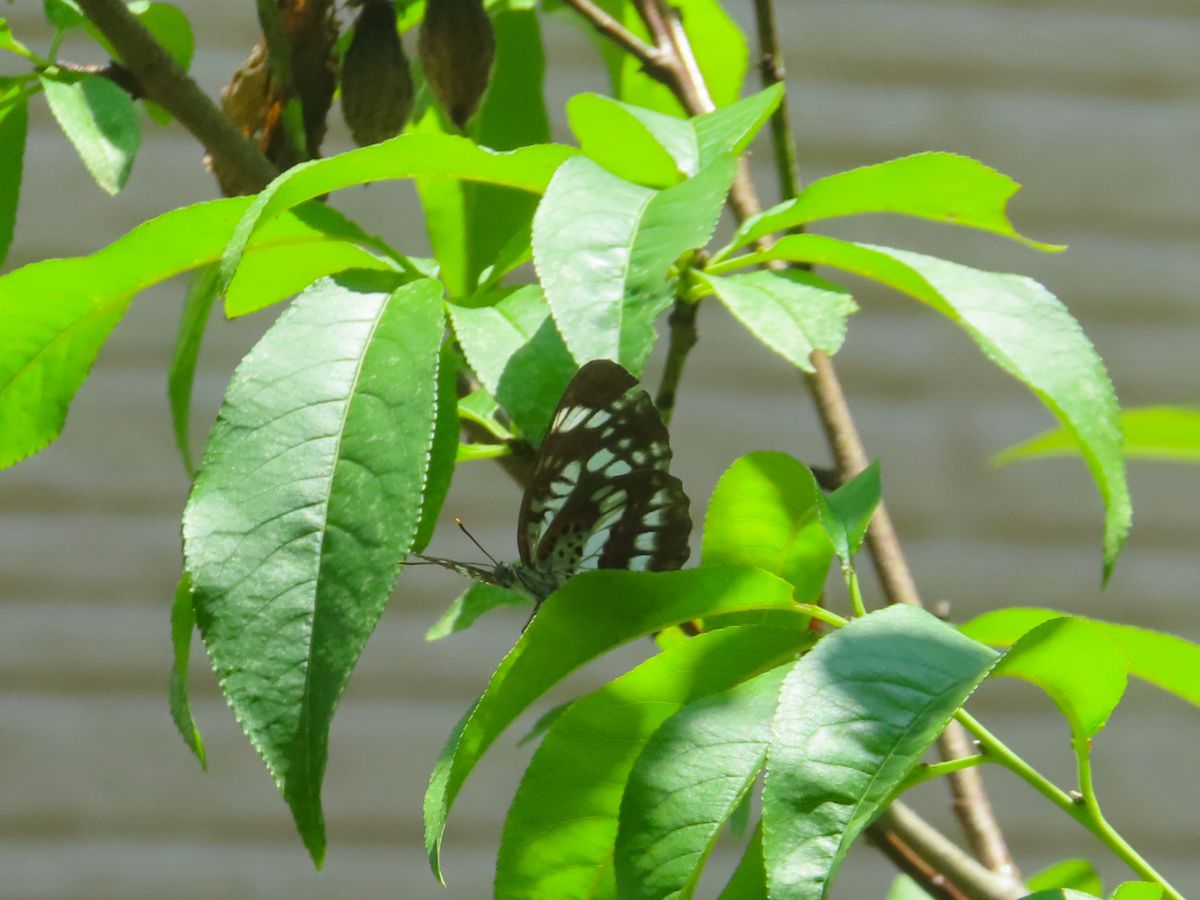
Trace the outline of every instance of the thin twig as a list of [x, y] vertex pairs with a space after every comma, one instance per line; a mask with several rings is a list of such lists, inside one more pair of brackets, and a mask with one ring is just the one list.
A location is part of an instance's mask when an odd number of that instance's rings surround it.
[[123, 64], [131, 71], [150, 99], [165, 109], [197, 139], [224, 171], [237, 174], [239, 189], [248, 192], [260, 191], [279, 173], [256, 146], [246, 138], [152, 36], [121, 0], [77, 0], [80, 8], [120, 55]]
[[673, 76], [666, 65], [665, 54], [659, 48], [649, 45], [628, 29], [620, 22], [590, 0], [564, 0], [565, 4], [574, 9], [587, 20], [591, 27], [639, 60], [648, 74], [660, 81], [667, 82]]
[[[785, 65], [775, 15], [773, 0], [755, 0], [755, 10], [758, 29], [760, 56], [759, 66], [761, 83], [764, 88], [777, 84], [786, 84]], [[792, 132], [786, 94], [773, 115], [771, 132], [781, 198], [786, 200], [796, 196], [801, 190], [794, 142], [791, 138]]]
[[[987, 794], [980, 771], [966, 768], [947, 777], [954, 798], [953, 808], [975, 857], [991, 870], [1014, 880], [1019, 876]], [[870, 463], [829, 356], [819, 351], [811, 355], [815, 371], [807, 380], [842, 477], [847, 480], [865, 469]], [[880, 503], [866, 540], [888, 602], [922, 606], [920, 595], [886, 507]], [[773, 0], [754, 0], [762, 55], [761, 72], [765, 86], [784, 80], [784, 69]], [[778, 173], [784, 199], [794, 196], [798, 190], [794, 143], [788, 122], [786, 96], [771, 124]], [[951, 722], [939, 739], [939, 750], [944, 759], [953, 760], [975, 752], [970, 739], [958, 722]], [[759, 211], [751, 206], [744, 211], [747, 216]]]

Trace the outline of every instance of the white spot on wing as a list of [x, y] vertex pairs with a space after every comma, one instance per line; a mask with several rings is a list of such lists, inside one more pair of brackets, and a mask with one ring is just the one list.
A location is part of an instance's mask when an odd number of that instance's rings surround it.
[[628, 473], [632, 471], [631, 466], [623, 460], [616, 460], [607, 467], [607, 473], [609, 477], [617, 477]]
[[658, 537], [656, 533], [651, 531], [642, 533], [637, 536], [634, 542], [634, 547], [638, 550], [652, 552], [657, 548], [658, 541]]

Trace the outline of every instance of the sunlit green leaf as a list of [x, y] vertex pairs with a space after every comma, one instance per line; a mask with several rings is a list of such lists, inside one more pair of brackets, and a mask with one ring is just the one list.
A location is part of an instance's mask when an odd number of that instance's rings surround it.
[[101, 76], [86, 76], [77, 80], [63, 81], [42, 77], [41, 82], [46, 99], [55, 118], [97, 184], [111, 195], [117, 194], [128, 180], [141, 140], [141, 132], [132, 100], [128, 94], [111, 81]]
[[1070, 724], [1073, 735], [1080, 740], [1091, 738], [1102, 729], [1123, 695], [1126, 686], [1128, 662], [1120, 647], [1106, 635], [1103, 626], [1073, 617], [1063, 617], [1046, 622], [1021, 637], [1006, 654], [993, 671], [993, 676], [1007, 676], [1029, 681], [1048, 693]]
[[770, 896], [781, 900], [817, 900], [825, 897], [850, 846], [995, 663], [996, 654], [915, 607], [894, 606], [855, 620], [824, 638], [795, 665], [783, 684], [772, 733], [763, 798], [764, 852]]
[[[655, 339], [654, 321], [672, 302], [672, 288], [666, 277], [669, 266], [685, 252], [705, 244], [713, 232], [735, 170], [732, 156], [722, 159], [697, 176], [665, 190], [654, 191], [617, 178], [592, 161], [583, 157], [570, 160], [557, 171], [534, 218], [534, 261], [560, 332], [577, 362], [603, 357], [617, 361], [636, 374], [640, 373]], [[578, 228], [580, 220], [587, 220], [588, 228]]]
[[695, 128], [687, 120], [627, 104], [600, 94], [582, 93], [573, 96], [567, 103], [567, 113], [571, 128], [586, 155], [620, 178], [652, 187], [667, 187], [699, 171], [699, 150]]
[[[659, 725], [687, 703], [726, 689], [769, 668], [792, 659], [801, 647], [812, 640], [799, 616], [791, 629], [745, 627], [723, 629], [674, 645], [603, 688], [571, 704], [554, 720], [525, 774], [506, 819], [496, 871], [495, 894], [496, 898], [552, 897], [561, 900], [614, 895], [613, 853], [626, 778]], [[646, 896], [622, 891], [623, 896]]]
[[8, 23], [5, 19], [0, 18], [0, 51], [11, 53], [26, 59], [30, 59], [32, 55], [28, 47], [20, 41], [14, 36]]
[[820, 350], [832, 355], [841, 345], [845, 336], [848, 316], [858, 308], [846, 291], [805, 272], [788, 270], [779, 272], [762, 271], [724, 277], [708, 276], [704, 279], [732, 314], [765, 345], [802, 370], [809, 372], [815, 371], [810, 360], [812, 352]]
[[914, 881], [906, 875], [899, 875], [893, 881], [885, 900], [930, 900], [930, 895], [926, 892]]
[[480, 147], [468, 139], [450, 135], [414, 134], [400, 136], [383, 142], [326, 158], [301, 163], [282, 174], [254, 198], [228, 243], [221, 265], [222, 283], [227, 284], [234, 276], [251, 236], [265, 223], [281, 213], [306, 201], [340, 189], [382, 180], [409, 178], [452, 178], [485, 182], [537, 194], [543, 192], [556, 168], [576, 151], [557, 145], [535, 145], [508, 152], [496, 152]]
[[[0, 276], [0, 332], [6, 337], [0, 344], [0, 469], [40, 450], [60, 433], [71, 401], [108, 336], [137, 293], [171, 277], [218, 260], [232, 229], [251, 201], [247, 198], [235, 198], [188, 206], [150, 220], [96, 253], [78, 258], [42, 260]], [[256, 234], [247, 251], [251, 258], [260, 251], [283, 244], [316, 245], [331, 239], [351, 236], [357, 231], [341, 215], [326, 207], [306, 206], [271, 223]]]
[[1066, 859], [1045, 868], [1026, 879], [1026, 885], [1032, 891], [1038, 891], [1062, 888], [1070, 888], [1097, 896], [1103, 896], [1103, 883], [1093, 864], [1085, 859]]
[[434, 873], [441, 877], [440, 850], [448, 812], [468, 775], [493, 741], [525, 708], [572, 670], [616, 646], [682, 622], [727, 613], [752, 610], [792, 610], [790, 585], [758, 569], [713, 568], [660, 573], [597, 570], [575, 577], [545, 602], [517, 643], [497, 669], [461, 733], [453, 734], [432, 774], [425, 800], [426, 846]]
[[[1125, 457], [1131, 458], [1200, 463], [1200, 407], [1155, 406], [1123, 410], [1120, 415]], [[994, 464], [1003, 465], [1017, 460], [1051, 457], [1080, 456], [1080, 447], [1072, 435], [1063, 428], [1043, 433], [1004, 450], [993, 459]]]
[[1006, 205], [1021, 185], [1001, 173], [969, 157], [943, 152], [928, 152], [856, 169], [819, 179], [806, 187], [798, 196], [747, 220], [738, 230], [732, 247], [744, 246], [765, 235], [786, 230], [818, 220], [867, 213], [897, 213], [990, 231], [1043, 251], [1058, 251], [1066, 248], [1034, 241], [1017, 234], [1006, 214]]
[[931, 257], [891, 248], [851, 243], [816, 235], [791, 235], [780, 240], [768, 251], [744, 256], [737, 264], [779, 259], [832, 266], [877, 280], [924, 302], [961, 327], [998, 366], [1028, 386], [1076, 438], [1106, 504], [1103, 549], [1105, 579], [1109, 575], [1128, 534], [1132, 512], [1125, 471], [1117, 398], [1101, 359], [1072, 316], [1055, 296], [1040, 284], [1022, 276], [985, 272]]
[[[1092, 625], [1102, 628], [1106, 636], [1121, 648], [1128, 663], [1129, 674], [1142, 679], [1191, 703], [1200, 706], [1200, 646], [1177, 636], [1132, 626], [1087, 619]], [[963, 633], [991, 646], [1004, 647], [1013, 645], [1025, 635], [1046, 622], [1065, 617], [1066, 613], [1046, 609], [1028, 608], [1008, 608], [987, 613], [961, 626]]]
[[209, 266], [197, 273], [190, 284], [184, 302], [168, 374], [168, 395], [176, 444], [189, 476], [194, 476], [196, 468], [193, 462], [190, 439], [190, 411], [196, 364], [212, 308], [217, 298], [217, 272], [215, 266]]
[[1148, 882], [1127, 882], [1118, 886], [1108, 900], [1161, 900], [1164, 891], [1159, 885]]
[[274, 777], [314, 861], [320, 866], [326, 846], [320, 796], [331, 719], [346, 682], [391, 592], [398, 562], [406, 555], [417, 532], [436, 412], [436, 377], [443, 327], [440, 286], [428, 278], [391, 291], [391, 279], [356, 271], [320, 281], [290, 306], [235, 371], [184, 514], [185, 565], [193, 581], [196, 618], [222, 689], [239, 722]]
[[720, 156], [727, 153], [739, 155], [747, 148], [784, 99], [784, 88], [782, 84], [776, 83], [752, 95], [729, 105], [699, 116], [692, 120], [696, 133], [699, 150], [700, 168], [705, 167]]
[[790, 668], [782, 665], [720, 694], [694, 701], [666, 721], [647, 744], [632, 771], [625, 788], [615, 852], [615, 868], [621, 896], [639, 900], [690, 897], [698, 884], [705, 862], [722, 827], [750, 791], [764, 763], [780, 685]]
[[420, 523], [412, 543], [411, 551], [418, 554], [425, 549], [433, 535], [446, 496], [449, 490], [456, 464], [460, 433], [457, 398], [457, 383], [460, 360], [459, 356], [447, 342], [442, 348], [439, 356], [437, 378], [436, 414], [425, 482], [422, 490]]
[[763, 900], [767, 895], [767, 889], [762, 847], [762, 824], [760, 820], [739, 863], [717, 900]]
[[818, 489], [808, 469], [788, 454], [777, 452], [756, 452], [740, 458], [722, 476], [713, 492], [705, 519], [702, 553], [703, 565], [748, 565], [761, 568], [792, 583], [798, 602], [811, 602], [819, 596], [823, 588], [833, 554], [833, 549], [817, 517], [815, 500]]

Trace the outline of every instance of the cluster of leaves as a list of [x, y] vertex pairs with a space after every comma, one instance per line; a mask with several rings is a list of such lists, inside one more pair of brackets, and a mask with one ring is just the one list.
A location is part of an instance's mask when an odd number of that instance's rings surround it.
[[[799, 268], [758, 268], [767, 263], [818, 265], [880, 282], [938, 312], [1044, 403], [1063, 429], [1020, 453], [1071, 447], [1085, 458], [1107, 506], [1102, 551], [1107, 575], [1127, 534], [1130, 516], [1117, 399], [1099, 358], [1063, 305], [1038, 283], [897, 249], [796, 232], [770, 244], [766, 237], [842, 216], [890, 213], [988, 231], [1045, 251], [1058, 249], [1017, 235], [1003, 210], [1019, 185], [975, 160], [942, 152], [922, 154], [830, 176], [738, 227], [723, 247], [706, 252], [735, 175], [736, 161], [782, 100], [778, 87], [738, 100], [744, 68], [720, 63], [741, 35], [713, 0], [690, 0], [688, 26], [719, 109], [691, 120], [624, 55], [609, 56], [617, 99], [583, 93], [566, 110], [578, 147], [548, 143], [538, 16], [528, 3], [493, 4], [498, 52], [491, 87], [466, 136], [450, 134], [435, 108], [397, 139], [292, 167], [258, 196], [203, 203], [166, 213], [88, 257], [33, 263], [0, 278], [0, 465], [9, 466], [53, 441], [98, 352], [139, 291], [184, 272], [195, 272], [169, 380], [177, 438], [195, 482], [184, 517], [185, 572], [173, 608], [172, 714], [202, 762], [205, 749], [188, 709], [186, 677], [190, 633], [198, 625], [225, 697], [277, 784], [316, 863], [326, 852], [320, 797], [331, 717], [394, 586], [397, 566], [428, 543], [457, 462], [504, 455], [517, 440], [536, 447], [566, 383], [581, 362], [610, 357], [640, 376], [668, 307], [717, 300], [770, 351], [806, 371], [813, 351], [837, 352], [856, 306], [845, 289]], [[690, 896], [721, 826], [738, 814], [763, 771], [762, 821], [723, 897], [822, 897], [854, 840], [897, 795], [923, 781], [922, 754], [986, 677], [1023, 677], [1050, 692], [1070, 725], [1085, 800], [1090, 792], [1090, 741], [1109, 719], [1130, 673], [1199, 703], [1195, 646], [1169, 636], [1037, 610], [1002, 611], [957, 630], [916, 609], [894, 608], [845, 622], [815, 606], [835, 557], [855, 593], [853, 559], [880, 493], [876, 468], [826, 498], [801, 462], [767, 452], [735, 462], [712, 495], [699, 569], [659, 575], [605, 571], [578, 577], [547, 601], [452, 736], [432, 778], [425, 807], [429, 856], [437, 873], [445, 818], [471, 770], [504, 729], [567, 673], [622, 643], [656, 634], [662, 650], [641, 666], [543, 720], [540, 745], [509, 812], [496, 874], [496, 896]], [[229, 317], [262, 311], [300, 292], [234, 373], [197, 473], [188, 454], [190, 384], [210, 308], [222, 298]], [[434, 259], [412, 258], [316, 199], [363, 183], [412, 178], [424, 203]], [[22, 128], [30, 91], [69, 89], [87, 102], [95, 79], [68, 80], [2, 30], [0, 44], [36, 64], [38, 76], [7, 86], [0, 127]], [[447, 636], [513, 596], [481, 586], [460, 598], [429, 636]], [[1107, 840], [1099, 812], [1086, 804], [1070, 813]], [[460, 444], [460, 423], [480, 425], [493, 442]], [[1079, 882], [1046, 875], [1038, 887], [1079, 890]], [[1021, 767], [996, 743], [985, 760]], [[838, 627], [817, 642], [812, 615]], [[537, 283], [512, 283], [531, 260]], [[609, 4], [637, 30], [630, 4]], [[480, 387], [459, 399], [460, 373]], [[684, 622], [702, 622], [703, 634], [683, 637]]]

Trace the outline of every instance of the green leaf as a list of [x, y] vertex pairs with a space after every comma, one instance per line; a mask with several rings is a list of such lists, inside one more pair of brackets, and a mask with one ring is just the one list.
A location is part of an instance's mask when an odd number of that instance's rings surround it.
[[77, 4], [72, 0], [43, 0], [43, 9], [46, 20], [57, 29], [64, 30], [77, 26], [84, 21], [84, 17]]
[[1161, 900], [1164, 891], [1161, 886], [1148, 882], [1127, 882], [1118, 886], [1111, 896], [1109, 900]]
[[508, 152], [493, 152], [459, 136], [427, 134], [404, 135], [376, 144], [326, 158], [302, 163], [283, 173], [254, 198], [226, 247], [221, 266], [223, 285], [227, 285], [236, 271], [252, 235], [266, 222], [283, 212], [306, 201], [337, 190], [381, 180], [408, 178], [452, 178], [485, 182], [537, 194], [543, 192], [557, 167], [576, 152], [570, 148], [553, 144], [531, 146]]
[[331, 240], [321, 235], [305, 243], [290, 242], [274, 246], [267, 246], [244, 257], [235, 277], [225, 291], [225, 315], [231, 319], [257, 312], [298, 293], [322, 277], [351, 269], [370, 269], [395, 272], [395, 266], [349, 240]]
[[96, 183], [110, 195], [116, 195], [126, 183], [141, 142], [141, 133], [132, 99], [127, 93], [105, 77], [86, 76], [78, 80], [68, 82], [42, 77], [41, 84], [52, 113]]
[[[6, 336], [0, 348], [0, 469], [42, 449], [60, 433], [72, 398], [85, 378], [102, 345], [137, 292], [176, 275], [216, 261], [239, 217], [249, 205], [249, 198], [232, 198], [182, 208], [148, 221], [100, 251], [84, 257], [38, 261], [0, 277], [0, 332]], [[353, 229], [333, 210], [308, 206], [282, 217], [258, 233], [248, 248], [249, 258], [268, 248], [288, 243], [312, 246]]]
[[331, 719], [347, 680], [389, 597], [397, 568], [416, 536], [435, 420], [437, 365], [443, 330], [440, 285], [428, 278], [388, 292], [392, 282], [367, 271], [322, 280], [295, 301], [236, 369], [182, 520], [187, 570], [193, 579], [196, 617], [225, 697], [276, 781], [314, 861], [320, 866], [326, 845], [320, 795]]
[[191, 582], [185, 571], [181, 576], [173, 600], [170, 621], [173, 652], [173, 662], [168, 685], [169, 706], [172, 719], [185, 743], [196, 756], [202, 768], [207, 769], [206, 753], [202, 737], [193, 719], [188, 694], [188, 669], [191, 641], [195, 625]]
[[717, 900], [763, 900], [767, 895], [766, 877], [762, 849], [762, 824], [760, 820], [737, 867]]
[[748, 97], [709, 113], [698, 116], [692, 120], [699, 149], [699, 168], [705, 168], [723, 154], [741, 155], [774, 113], [786, 95], [782, 83], [776, 83]]
[[567, 103], [567, 114], [571, 129], [585, 154], [613, 174], [628, 181], [657, 188], [668, 187], [699, 171], [700, 154], [695, 128], [687, 120], [627, 104], [600, 94], [582, 93], [573, 96]]
[[1067, 888], [1060, 889], [1046, 890], [1024, 896], [1021, 900], [1093, 900], [1094, 895], [1080, 891]]
[[0, 51], [14, 54], [28, 60], [33, 60], [33, 54], [25, 44], [15, 38], [6, 19], [0, 18]]
[[421, 520], [410, 551], [417, 554], [425, 549], [432, 537], [446, 497], [449, 491], [457, 459], [460, 433], [457, 398], [457, 382], [461, 358], [447, 341], [441, 348], [438, 365], [435, 426], [429, 456], [427, 475], [421, 499]]
[[434, 873], [441, 878], [440, 847], [448, 813], [466, 778], [492, 742], [525, 708], [572, 670], [620, 644], [683, 622], [711, 615], [753, 610], [791, 610], [790, 586], [768, 574], [754, 569], [715, 568], [658, 573], [599, 570], [576, 576], [546, 602], [497, 669], [461, 733], [452, 736], [432, 774], [425, 800], [426, 847]]
[[792, 235], [779, 240], [770, 251], [743, 256], [738, 264], [777, 258], [833, 266], [885, 283], [931, 306], [965, 330], [989, 359], [1030, 388], [1076, 438], [1107, 506], [1104, 537], [1104, 578], [1108, 577], [1127, 536], [1132, 512], [1125, 471], [1117, 400], [1103, 363], [1075, 320], [1057, 298], [1037, 282], [1022, 276], [985, 272], [924, 255], [888, 248], [847, 242], [815, 235]]
[[[1200, 407], [1164, 406], [1124, 409], [1119, 416], [1124, 439], [1124, 453], [1127, 458], [1134, 458], [1196, 463], [1200, 461]], [[1073, 435], [1064, 429], [1048, 431], [1006, 449], [993, 458], [993, 464], [1002, 465], [1019, 460], [1049, 457], [1080, 456], [1080, 448]]]
[[971, 158], [944, 152], [927, 152], [844, 172], [812, 182], [796, 197], [745, 221], [739, 228], [730, 249], [748, 245], [760, 237], [823, 219], [869, 213], [896, 213], [979, 229], [1011, 238], [1033, 248], [1049, 252], [1062, 251], [1065, 247], [1037, 242], [1019, 235], [1007, 217], [1006, 205], [1021, 186], [1007, 176]]
[[825, 898], [850, 846], [996, 662], [996, 654], [918, 608], [894, 606], [855, 620], [824, 638], [797, 663], [783, 684], [772, 733], [763, 798], [764, 854], [771, 898]]
[[4, 262], [12, 242], [23, 174], [23, 164], [28, 125], [28, 109], [26, 100], [21, 99], [0, 108], [0, 265]]
[[436, 641], [468, 628], [479, 618], [489, 612], [502, 606], [515, 605], [529, 606], [529, 598], [521, 593], [494, 585], [475, 581], [465, 592], [455, 599], [439, 619], [428, 630], [425, 635], [425, 641]]
[[215, 266], [209, 266], [199, 271], [191, 280], [183, 306], [168, 374], [168, 395], [176, 444], [189, 477], [194, 477], [196, 472], [190, 446], [190, 411], [196, 364], [212, 308], [217, 298], [217, 271]]
[[1103, 882], [1092, 863], [1085, 859], [1066, 859], [1047, 867], [1025, 880], [1027, 887], [1033, 891], [1038, 891], [1062, 888], [1070, 888], [1097, 896], [1103, 896]]
[[[129, 3], [130, 10], [155, 39], [180, 66], [185, 72], [189, 69], [194, 53], [195, 41], [189, 20], [183, 11], [170, 3], [156, 2]], [[119, 58], [115, 51], [112, 56]]]
[[[791, 630], [754, 627], [722, 629], [674, 645], [599, 690], [572, 703], [553, 723], [526, 771], [506, 820], [496, 869], [495, 898], [552, 897], [561, 900], [615, 895], [613, 856], [626, 780], [657, 728], [677, 710], [795, 657], [800, 647], [812, 641], [799, 617]], [[649, 896], [628, 892], [623, 885], [621, 896]]]
[[621, 896], [646, 900], [693, 896], [704, 865], [724, 823], [750, 791], [764, 763], [779, 689], [791, 666], [782, 665], [720, 694], [692, 702], [673, 716], [654, 734], [635, 764], [625, 788], [615, 852], [615, 868]]
[[816, 507], [818, 489], [808, 469], [788, 454], [777, 452], [755, 452], [740, 458], [720, 478], [710, 501], [704, 524], [702, 559], [704, 566], [750, 565], [770, 572], [793, 584], [797, 602], [811, 602], [821, 595], [834, 552], [817, 516]]
[[898, 875], [893, 881], [885, 900], [930, 900], [930, 895], [926, 892], [914, 881], [908, 875]]
[[[1106, 636], [1121, 648], [1128, 663], [1128, 673], [1142, 679], [1195, 705], [1200, 706], [1200, 646], [1177, 636], [1132, 626], [1087, 619], [1089, 623], [1103, 629]], [[1044, 623], [1064, 617], [1066, 613], [1036, 608], [1010, 608], [987, 613], [961, 626], [962, 633], [991, 646], [1005, 647], [1013, 645], [1025, 635]]]
[[483, 306], [447, 305], [455, 334], [471, 367], [487, 389], [506, 410], [527, 439], [535, 446], [539, 445], [555, 408], [577, 367], [556, 328], [544, 295], [536, 284], [501, 293], [498, 302]]
[[1128, 664], [1121, 648], [1106, 635], [1103, 627], [1082, 619], [1063, 617], [1046, 622], [1021, 637], [1006, 654], [993, 671], [993, 676], [1007, 676], [1029, 681], [1048, 693], [1068, 721], [1075, 739], [1080, 742], [1090, 739], [1102, 729], [1123, 695], [1126, 685]]
[[809, 356], [815, 351], [821, 350], [831, 355], [839, 349], [845, 337], [848, 316], [858, 308], [845, 290], [805, 272], [788, 270], [779, 272], [763, 271], [726, 277], [702, 276], [731, 314], [766, 346], [803, 371], [815, 372]]
[[880, 465], [878, 460], [827, 496], [826, 511], [837, 519], [847, 539], [846, 561], [860, 550], [875, 511], [881, 501]]
[[[672, 288], [666, 277], [669, 267], [685, 252], [704, 245], [713, 232], [734, 174], [734, 158], [726, 157], [693, 178], [658, 193], [618, 178], [583, 157], [570, 160], [557, 171], [535, 216], [533, 232], [534, 262], [560, 332], [577, 361], [609, 357], [639, 375], [653, 344], [655, 319], [672, 303]], [[580, 220], [587, 220], [588, 228], [578, 228]]]

